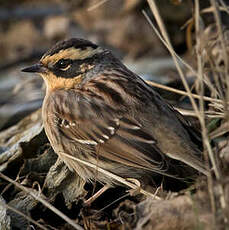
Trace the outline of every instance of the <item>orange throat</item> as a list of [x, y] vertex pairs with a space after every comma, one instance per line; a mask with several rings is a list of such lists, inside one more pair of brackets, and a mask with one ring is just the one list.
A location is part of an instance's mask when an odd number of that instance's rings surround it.
[[68, 78], [58, 77], [53, 74], [53, 73], [50, 73], [46, 74], [42, 74], [42, 78], [44, 79], [46, 86], [46, 91], [52, 91], [58, 89], [70, 89], [74, 88], [78, 85], [79, 85], [82, 80], [82, 75], [79, 75], [73, 78]]

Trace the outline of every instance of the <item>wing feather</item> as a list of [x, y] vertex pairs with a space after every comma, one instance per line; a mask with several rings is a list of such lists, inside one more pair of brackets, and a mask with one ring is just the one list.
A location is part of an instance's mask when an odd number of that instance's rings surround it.
[[[82, 144], [86, 149], [90, 148], [91, 152], [89, 154], [97, 154], [99, 158], [137, 168], [141, 168], [167, 175], [166, 172], [167, 169], [166, 162], [152, 135], [142, 128], [141, 124], [124, 111], [122, 113], [119, 108], [115, 110], [103, 101], [98, 98], [90, 98], [87, 94], [87, 98], [70, 90], [60, 92], [63, 102], [62, 106], [55, 103], [58, 108], [55, 109], [55, 116], [58, 121], [57, 125], [63, 135], [67, 137], [75, 145]], [[66, 109], [67, 105], [67, 101], [71, 101], [71, 108]], [[58, 99], [58, 92], [55, 93], [54, 99]]]

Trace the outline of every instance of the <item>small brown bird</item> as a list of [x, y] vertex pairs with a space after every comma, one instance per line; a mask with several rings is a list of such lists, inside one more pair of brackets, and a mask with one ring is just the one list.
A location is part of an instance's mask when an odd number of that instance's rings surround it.
[[[158, 174], [179, 178], [186, 178], [186, 171], [192, 172], [196, 170], [206, 175], [208, 174], [201, 159], [201, 154], [197, 147], [192, 141], [194, 134], [183, 116], [176, 111], [168, 104], [143, 80], [128, 69], [106, 49], [100, 47], [87, 40], [73, 38], [56, 44], [41, 58], [40, 62], [30, 67], [23, 69], [24, 72], [35, 72], [40, 74], [46, 83], [46, 94], [43, 104], [43, 120], [45, 131], [54, 150], [67, 165], [87, 181], [97, 180], [108, 185], [120, 183], [102, 173], [97, 173], [96, 169], [85, 165], [66, 156], [71, 156], [89, 162], [117, 175], [126, 178], [134, 178], [141, 181], [151, 178]], [[177, 170], [181, 167], [185, 170]]]

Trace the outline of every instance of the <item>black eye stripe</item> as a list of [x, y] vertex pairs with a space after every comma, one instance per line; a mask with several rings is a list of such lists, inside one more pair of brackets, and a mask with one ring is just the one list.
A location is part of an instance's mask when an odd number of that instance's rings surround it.
[[71, 63], [72, 65], [72, 60], [70, 59], [61, 59], [55, 64], [55, 68], [62, 69], [63, 69], [70, 65]]
[[[93, 59], [92, 57], [83, 59], [83, 60], [61, 59], [54, 64], [55, 65], [50, 68], [49, 68], [51, 72], [53, 72], [56, 76], [64, 78], [71, 78], [75, 77], [80, 74], [82, 73], [81, 70], [80, 65], [85, 64], [91, 64], [95, 61], [95, 57], [93, 55]], [[70, 63], [64, 61], [64, 63], [61, 63], [61, 60], [70, 60]], [[85, 70], [82, 72], [85, 73]], [[66, 66], [63, 65], [66, 64]], [[87, 73], [87, 68], [86, 71]]]

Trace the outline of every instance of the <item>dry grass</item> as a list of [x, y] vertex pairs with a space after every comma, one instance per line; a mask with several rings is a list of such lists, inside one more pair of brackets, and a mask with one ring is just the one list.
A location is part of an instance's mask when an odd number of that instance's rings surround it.
[[[194, 15], [191, 21], [195, 21], [195, 37], [196, 43], [195, 50], [197, 66], [197, 71], [191, 68], [192, 72], [196, 77], [196, 84], [195, 84], [198, 95], [192, 94], [185, 77], [184, 71], [179, 64], [180, 59], [172, 47], [158, 10], [154, 0], [148, 0], [149, 5], [158, 25], [160, 32], [159, 32], [150, 20], [148, 16], [145, 12], [143, 12], [153, 29], [167, 48], [172, 56], [183, 84], [186, 90], [186, 93], [174, 89], [164, 88], [170, 91], [181, 94], [185, 94], [189, 97], [192, 104], [195, 115], [199, 120], [201, 126], [206, 164], [208, 165], [208, 159], [210, 159], [214, 175], [212, 174], [207, 177], [208, 181], [208, 189], [211, 201], [212, 212], [216, 215], [216, 203], [219, 202], [220, 204], [225, 225], [228, 224], [228, 218], [225, 213], [228, 205], [225, 200], [225, 195], [222, 183], [218, 183], [217, 191], [213, 186], [214, 176], [219, 182], [222, 178], [222, 174], [216, 162], [213, 150], [211, 146], [206, 122], [208, 114], [211, 114], [212, 119], [220, 117], [227, 120], [228, 114], [229, 83], [228, 72], [228, 67], [227, 48], [225, 38], [223, 32], [223, 27], [220, 18], [220, 10], [227, 12], [229, 11], [223, 1], [221, 1], [221, 7], [215, 0], [211, 0], [211, 7], [206, 11], [214, 14], [216, 25], [216, 30], [219, 38], [216, 36], [217, 41], [213, 41], [219, 46], [213, 48], [220, 49], [218, 51], [222, 56], [223, 64], [223, 68], [220, 66], [221, 62], [219, 62], [213, 57], [214, 53], [209, 48], [206, 52], [206, 47], [209, 41], [201, 39], [201, 35], [205, 29], [201, 24], [202, 20], [199, 5], [199, 0], [196, 0], [194, 6]], [[209, 106], [212, 110], [205, 111], [204, 103], [205, 99], [214, 103]], [[205, 84], [210, 89], [212, 97], [210, 98], [204, 95]], [[205, 67], [211, 59], [210, 71], [207, 72]], [[194, 100], [196, 97], [199, 101], [199, 107]], [[208, 60], [205, 54], [208, 50]], [[211, 74], [213, 74], [213, 83], [211, 79]], [[190, 65], [184, 65], [190, 69]], [[222, 84], [224, 85], [225, 89], [222, 89]], [[218, 112], [220, 107], [222, 111]], [[202, 50], [204, 46], [205, 50]], [[158, 85], [153, 85], [157, 87]], [[160, 88], [164, 87], [159, 86]]]

